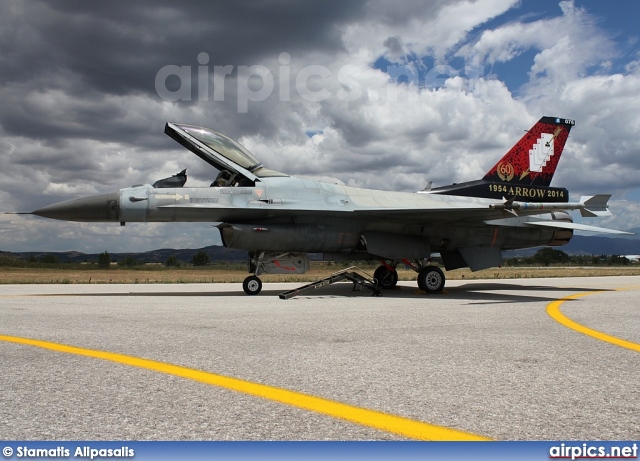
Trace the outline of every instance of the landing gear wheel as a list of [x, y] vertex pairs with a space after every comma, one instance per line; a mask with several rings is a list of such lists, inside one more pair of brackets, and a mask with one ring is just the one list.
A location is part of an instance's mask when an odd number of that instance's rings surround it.
[[246, 278], [243, 283], [243, 288], [244, 292], [248, 295], [256, 295], [261, 292], [262, 286], [262, 282], [257, 276], [253, 275]]
[[374, 277], [378, 283], [378, 287], [384, 289], [391, 289], [395, 287], [398, 281], [398, 275], [396, 271], [388, 268], [384, 266], [379, 266], [374, 273]]
[[443, 272], [436, 266], [428, 266], [421, 269], [418, 273], [417, 281], [420, 289], [428, 293], [440, 293], [443, 291], [445, 284], [445, 277]]

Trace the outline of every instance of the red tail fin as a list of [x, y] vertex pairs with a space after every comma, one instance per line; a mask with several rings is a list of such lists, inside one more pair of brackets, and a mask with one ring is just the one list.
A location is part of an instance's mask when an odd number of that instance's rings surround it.
[[549, 186], [571, 129], [575, 124], [574, 120], [546, 116], [541, 118], [499, 162], [487, 173], [483, 179], [498, 182], [507, 182], [515, 184], [528, 185]]

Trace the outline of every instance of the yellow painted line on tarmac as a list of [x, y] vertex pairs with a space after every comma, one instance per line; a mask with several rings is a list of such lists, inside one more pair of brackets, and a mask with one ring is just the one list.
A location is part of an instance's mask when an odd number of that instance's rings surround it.
[[[564, 326], [581, 333], [599, 340], [638, 352], [640, 352], [640, 344], [635, 343], [618, 338], [581, 325], [565, 316], [559, 309], [565, 302], [587, 296], [605, 293], [604, 291], [592, 291], [571, 295], [554, 301], [547, 306], [547, 312], [549, 316]], [[621, 291], [626, 289], [615, 290]], [[627, 288], [630, 289], [637, 289], [635, 288]]]
[[0, 335], [0, 341], [33, 346], [59, 352], [83, 356], [110, 361], [189, 379], [214, 386], [262, 398], [333, 417], [416, 440], [463, 441], [480, 441], [489, 439], [481, 436], [385, 413], [379, 412], [284, 389], [269, 386], [166, 363], [110, 352], [87, 349], [55, 343], [18, 337]]

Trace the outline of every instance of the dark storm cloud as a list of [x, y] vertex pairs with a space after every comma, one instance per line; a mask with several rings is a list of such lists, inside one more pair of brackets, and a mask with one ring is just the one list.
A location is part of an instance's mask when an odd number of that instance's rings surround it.
[[3, 53], [4, 81], [31, 79], [35, 76], [49, 74], [63, 67], [82, 78], [77, 91], [98, 91], [110, 94], [127, 94], [138, 91], [145, 93], [152, 92], [156, 71], [166, 64], [195, 65], [197, 53], [203, 51], [209, 54], [213, 65], [252, 65], [264, 55], [279, 50], [291, 53], [322, 49], [339, 49], [341, 45], [339, 25], [360, 13], [362, 2], [319, 1], [301, 2], [283, 0], [216, 2], [190, 2], [126, 1], [92, 2], [70, 0], [55, 2], [32, 2], [4, 7], [3, 36], [9, 40], [1, 49], [19, 49], [20, 53]]
[[[0, 7], [0, 65], [5, 91], [0, 119], [5, 134], [52, 140], [61, 136], [108, 140], [117, 132], [119, 139], [133, 143], [141, 142], [136, 133], [158, 131], [158, 127], [141, 124], [122, 123], [135, 108], [135, 100], [130, 105], [114, 104], [110, 96], [124, 97], [140, 95], [160, 100], [155, 87], [156, 73], [166, 65], [198, 67], [197, 57], [200, 52], [208, 53], [210, 66], [259, 64], [265, 56], [275, 56], [284, 51], [293, 55], [316, 51], [341, 50], [340, 25], [362, 14], [363, 2], [318, 1], [302, 2], [283, 0], [245, 1], [195, 1], [184, 4], [171, 1], [126, 1], [92, 2], [70, 0], [55, 2], [9, 2]], [[57, 114], [53, 108], [42, 109], [41, 102], [53, 91], [63, 92], [70, 106], [65, 114]], [[235, 110], [233, 101], [224, 101], [217, 106]], [[183, 109], [195, 105], [195, 101], [178, 103]]]

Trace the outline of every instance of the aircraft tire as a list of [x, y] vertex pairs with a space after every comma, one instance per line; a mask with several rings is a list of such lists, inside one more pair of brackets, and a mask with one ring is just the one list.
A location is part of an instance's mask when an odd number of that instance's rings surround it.
[[262, 286], [262, 282], [257, 276], [253, 275], [246, 278], [243, 283], [243, 288], [244, 292], [248, 295], [256, 295], [261, 292]]
[[379, 266], [374, 273], [374, 277], [377, 281], [377, 286], [382, 289], [391, 289], [395, 287], [398, 281], [398, 276], [397, 271], [393, 270], [393, 271], [384, 266]]
[[437, 266], [426, 266], [418, 272], [417, 282], [420, 289], [428, 293], [440, 293], [443, 291], [445, 284], [445, 275]]

